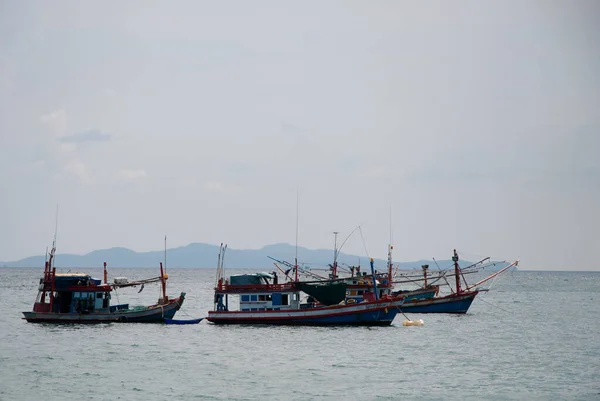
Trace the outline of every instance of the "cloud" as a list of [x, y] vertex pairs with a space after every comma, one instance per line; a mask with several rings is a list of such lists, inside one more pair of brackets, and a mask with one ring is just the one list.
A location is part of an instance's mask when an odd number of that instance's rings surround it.
[[84, 163], [77, 159], [75, 159], [63, 167], [66, 171], [75, 176], [85, 183], [90, 183], [91, 179], [89, 175], [88, 170]]
[[126, 182], [134, 181], [148, 177], [144, 169], [123, 169], [118, 172], [118, 178], [122, 181], [128, 181]]
[[67, 136], [60, 137], [58, 141], [65, 143], [73, 143], [96, 142], [102, 142], [111, 140], [111, 135], [102, 132], [98, 130], [88, 130], [82, 132]]
[[65, 110], [59, 109], [43, 115], [40, 117], [41, 123], [50, 128], [54, 133], [58, 135], [62, 134], [66, 131], [67, 123], [67, 115]]
[[382, 177], [388, 174], [388, 170], [385, 166], [381, 165], [377, 165], [369, 168], [359, 174], [360, 179], [361, 178], [375, 178]]
[[233, 186], [229, 186], [225, 184], [222, 182], [213, 181], [209, 181], [204, 184], [204, 189], [211, 192], [226, 193], [228, 194], [239, 193], [239, 188]]

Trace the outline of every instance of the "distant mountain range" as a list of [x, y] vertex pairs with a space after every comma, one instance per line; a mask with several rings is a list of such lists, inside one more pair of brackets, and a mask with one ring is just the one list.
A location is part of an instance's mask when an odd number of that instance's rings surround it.
[[[57, 254], [55, 258], [55, 266], [59, 268], [81, 268], [102, 267], [105, 261], [109, 267], [153, 267], [164, 261], [165, 250], [145, 252], [136, 252], [126, 248], [117, 247], [108, 249], [93, 251], [84, 255], [66, 254]], [[296, 252], [295, 246], [289, 244], [281, 243], [266, 246], [260, 249], [254, 250], [227, 249], [224, 265], [229, 268], [242, 268], [271, 271], [275, 268], [268, 256], [292, 263]], [[219, 246], [202, 243], [192, 243], [186, 246], [167, 249], [167, 263], [170, 268], [216, 268], [219, 250]], [[333, 250], [320, 249], [314, 250], [298, 247], [298, 256], [299, 264], [304, 264], [313, 268], [326, 267], [333, 260]], [[38, 267], [43, 270], [45, 255], [29, 257], [18, 261], [8, 262], [0, 262], [1, 267]], [[360, 262], [363, 271], [370, 266], [367, 257], [339, 253], [338, 260], [339, 265], [356, 265]], [[403, 270], [411, 270], [420, 269], [423, 264], [429, 264], [432, 270], [436, 268], [434, 261], [420, 260], [411, 262], [393, 262]], [[386, 268], [386, 260], [374, 259], [374, 267], [381, 271]], [[442, 260], [437, 262], [443, 270], [453, 263], [449, 260]], [[461, 261], [461, 266], [466, 266], [472, 262]]]

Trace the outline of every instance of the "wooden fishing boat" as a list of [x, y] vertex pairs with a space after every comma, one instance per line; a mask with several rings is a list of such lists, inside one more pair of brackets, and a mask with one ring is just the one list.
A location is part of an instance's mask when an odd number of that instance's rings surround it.
[[[224, 247], [219, 253], [219, 259], [217, 270], [217, 282], [214, 295], [214, 310], [208, 312], [207, 321], [217, 324], [259, 324], [282, 325], [318, 325], [322, 326], [339, 325], [390, 325], [399, 311], [388, 297], [358, 303], [348, 304], [344, 303], [344, 290], [339, 304], [333, 304], [330, 292], [324, 287], [316, 291], [304, 285], [299, 286], [293, 281], [278, 285], [274, 276], [267, 273], [260, 273], [233, 275], [224, 280], [223, 271]], [[304, 300], [305, 291], [309, 291], [310, 295]]]
[[[302, 286], [310, 286], [327, 285], [327, 291], [332, 295], [334, 291], [337, 297], [341, 295], [341, 286], [345, 286], [345, 299], [347, 303], [355, 303], [364, 301], [363, 293], [372, 293], [374, 286], [376, 286], [379, 298], [388, 297], [400, 297], [405, 300], [431, 298], [438, 294], [439, 286], [431, 285], [425, 285], [420, 288], [394, 291], [393, 268], [391, 257], [393, 248], [390, 244], [388, 251], [388, 257], [387, 272], [379, 272], [375, 271], [370, 274], [360, 270], [360, 266], [350, 266], [351, 276], [339, 277], [338, 272], [338, 264], [337, 259], [339, 251], [337, 247], [337, 237], [336, 235], [333, 263], [329, 265], [330, 271], [328, 277], [319, 276], [313, 272], [302, 269], [302, 273], [315, 279], [310, 281], [299, 281], [296, 273], [296, 280], [289, 276], [290, 271], [298, 272], [298, 265], [270, 257], [274, 262], [275, 267], [284, 274], [287, 279], [295, 282], [296, 287], [303, 291]], [[283, 270], [277, 263], [287, 266], [289, 270]], [[272, 275], [278, 275], [275, 270]], [[409, 280], [413, 283], [417, 280]]]
[[[480, 285], [496, 277], [500, 274], [512, 267], [517, 266], [519, 261], [515, 261], [493, 274], [471, 285], [466, 284], [462, 271], [458, 263], [459, 257], [455, 249], [452, 259], [454, 267], [455, 287], [451, 294], [424, 299], [414, 299], [406, 300], [400, 307], [403, 313], [442, 313], [463, 314], [467, 313], [472, 303], [477, 295], [481, 290], [477, 289]], [[427, 271], [424, 267], [425, 283], [427, 283]], [[465, 282], [465, 288], [461, 284], [461, 279]]]
[[[184, 291], [177, 298], [169, 299], [166, 293], [166, 282], [168, 275], [164, 273], [162, 263], [160, 265], [160, 276], [154, 278], [132, 282], [120, 280], [112, 284], [107, 283], [107, 276], [106, 263], [104, 263], [104, 283], [84, 273], [57, 273], [53, 264], [55, 249], [54, 243], [48, 260], [45, 264], [44, 274], [39, 283], [38, 294], [33, 307], [33, 311], [23, 312], [24, 318], [27, 322], [62, 323], [153, 322], [162, 322], [166, 319], [172, 319], [177, 311], [181, 308], [185, 298]], [[156, 304], [148, 306], [139, 306], [131, 307], [127, 304], [110, 305], [111, 293], [116, 288], [136, 286], [159, 281], [162, 286], [162, 296]]]
[[[466, 284], [464, 274], [469, 273], [475, 273], [489, 258], [485, 258], [462, 269], [458, 265], [459, 258], [455, 249], [452, 257], [454, 272], [450, 273], [445, 271], [436, 276], [428, 276], [428, 265], [422, 265], [423, 276], [420, 280], [414, 278], [403, 281], [412, 283], [423, 282], [422, 287], [415, 290], [403, 290], [393, 291], [394, 285], [392, 267], [392, 248], [391, 244], [388, 249], [388, 272], [376, 274], [372, 277], [360, 272], [360, 267], [352, 268], [352, 277], [343, 279], [348, 284], [347, 297], [347, 302], [360, 302], [373, 299], [372, 289], [376, 288], [380, 297], [388, 295], [395, 300], [394, 305], [404, 313], [444, 313], [463, 314], [467, 312], [475, 298], [480, 291], [478, 287], [485, 282], [489, 281], [510, 268], [519, 264], [517, 260], [493, 274], [471, 285]], [[440, 285], [434, 284], [451, 276], [455, 277], [455, 289], [451, 288], [452, 294], [439, 295]], [[331, 276], [336, 277], [337, 264], [334, 258]], [[462, 279], [465, 284], [464, 288], [461, 284]], [[375, 279], [375, 286], [372, 284]]]

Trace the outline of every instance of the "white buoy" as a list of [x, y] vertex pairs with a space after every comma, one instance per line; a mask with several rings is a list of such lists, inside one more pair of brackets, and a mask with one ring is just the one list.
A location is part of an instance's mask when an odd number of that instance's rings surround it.
[[403, 326], [422, 326], [424, 325], [424, 321], [421, 319], [417, 320], [406, 320], [402, 322]]

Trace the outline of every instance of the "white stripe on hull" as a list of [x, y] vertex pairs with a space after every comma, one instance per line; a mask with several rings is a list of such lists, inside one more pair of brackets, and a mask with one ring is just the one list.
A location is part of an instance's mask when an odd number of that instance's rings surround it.
[[318, 308], [302, 310], [263, 311], [209, 311], [208, 320], [229, 319], [275, 319], [298, 318], [318, 318], [358, 313], [364, 312], [381, 310], [390, 307], [394, 307], [393, 302], [387, 302], [385, 303], [369, 303], [350, 305], [352, 306]]

